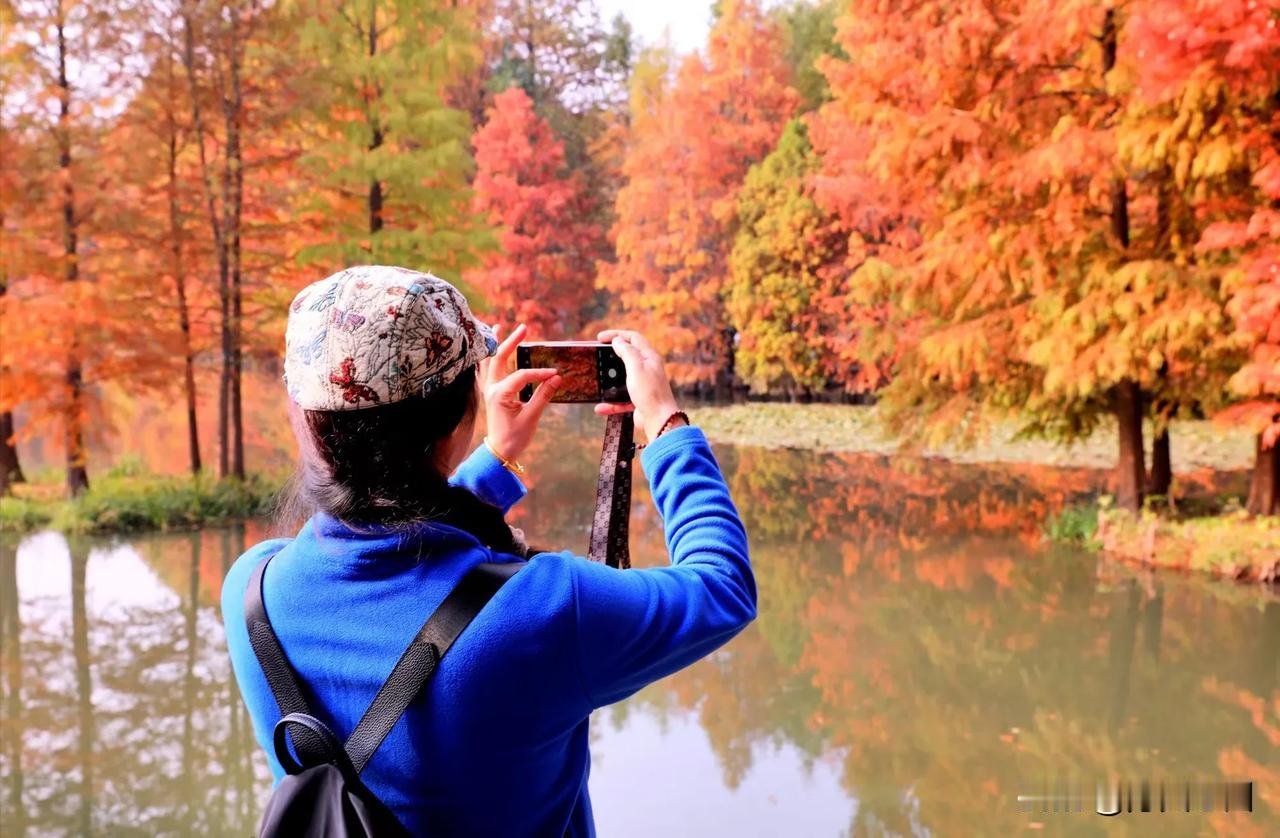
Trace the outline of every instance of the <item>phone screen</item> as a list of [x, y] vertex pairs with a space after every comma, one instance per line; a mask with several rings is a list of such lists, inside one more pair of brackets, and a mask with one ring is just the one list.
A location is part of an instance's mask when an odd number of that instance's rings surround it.
[[[624, 402], [629, 400], [626, 390], [625, 368], [610, 344], [592, 342], [533, 342], [521, 344], [517, 347], [517, 368], [555, 368], [563, 379], [552, 401], [576, 403], [609, 401]], [[520, 395], [526, 402], [532, 395], [532, 387], [526, 387]]]

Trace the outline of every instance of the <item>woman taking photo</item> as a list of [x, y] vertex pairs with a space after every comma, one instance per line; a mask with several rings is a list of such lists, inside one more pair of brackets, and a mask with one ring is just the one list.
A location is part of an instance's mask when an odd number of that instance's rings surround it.
[[[261, 606], [311, 713], [341, 740], [351, 733], [422, 625], [469, 572], [483, 563], [517, 563], [515, 571], [464, 629], [363, 767], [360, 780], [412, 835], [593, 835], [594, 829], [588, 790], [590, 713], [694, 662], [726, 642], [755, 617], [756, 595], [744, 529], [707, 441], [679, 412], [660, 358], [640, 334], [614, 330], [600, 333], [625, 363], [631, 405], [597, 405], [600, 415], [634, 409], [637, 433], [648, 442], [640, 458], [664, 527], [671, 565], [622, 571], [563, 552], [532, 552], [503, 516], [525, 493], [518, 462], [560, 380], [555, 370], [507, 370], [524, 330], [519, 326], [499, 345], [453, 286], [430, 275], [389, 267], [359, 267], [340, 272], [301, 291], [290, 306], [284, 374], [300, 459], [291, 502], [309, 518], [295, 537], [258, 543], [236, 562], [224, 583], [222, 605], [234, 673], [277, 782], [285, 775], [274, 734], [282, 713], [245, 624], [246, 592], [261, 591]], [[485, 422], [486, 442], [468, 455], [477, 421]], [[529, 383], [537, 387], [527, 404], [518, 395]]]

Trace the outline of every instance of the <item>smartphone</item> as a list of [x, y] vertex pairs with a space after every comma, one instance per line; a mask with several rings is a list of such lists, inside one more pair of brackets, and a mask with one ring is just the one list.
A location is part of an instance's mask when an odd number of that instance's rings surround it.
[[[609, 402], [624, 403], [630, 400], [627, 390], [625, 366], [610, 344], [590, 341], [523, 342], [516, 347], [517, 368], [555, 368], [563, 380], [551, 401], [568, 403]], [[526, 402], [531, 398], [534, 387], [530, 385], [521, 390], [521, 399]]]

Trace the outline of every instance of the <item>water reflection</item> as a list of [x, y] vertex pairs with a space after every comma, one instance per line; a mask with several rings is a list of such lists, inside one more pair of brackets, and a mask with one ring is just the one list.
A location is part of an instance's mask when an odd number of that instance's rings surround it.
[[[251, 833], [267, 772], [248, 737], [245, 712], [232, 683], [219, 619], [207, 580], [212, 570], [214, 586], [245, 541], [241, 534], [215, 532], [151, 538], [124, 545], [44, 534], [14, 544], [8, 538], [0, 546], [0, 581], [3, 585], [4, 715], [2, 755], [5, 792], [0, 814], [4, 835], [41, 834], [244, 834]], [[208, 558], [216, 544], [223, 549], [211, 567]]]
[[[760, 621], [711, 658], [598, 715], [592, 729], [593, 792], [602, 835], [984, 834], [1042, 826], [1052, 832], [1091, 834], [1101, 829], [1098, 816], [1020, 813], [1014, 797], [1051, 776], [1242, 777], [1259, 783], [1254, 815], [1164, 815], [1158, 828], [1174, 833], [1278, 834], [1280, 817], [1280, 603], [1260, 591], [1111, 567], [1083, 554], [1045, 549], [1037, 536], [1045, 512], [1099, 488], [1091, 472], [725, 449], [719, 452], [749, 528], [762, 596]], [[230, 675], [217, 608], [223, 574], [245, 545], [266, 535], [264, 525], [109, 541], [43, 535], [0, 546], [0, 647], [3, 651], [0, 821], [6, 833], [244, 834], [251, 831], [269, 779]], [[597, 451], [592, 435], [561, 414], [530, 463], [535, 489], [516, 517], [535, 543], [585, 549]], [[638, 565], [662, 561], [662, 538], [644, 489], [637, 486], [632, 552]], [[1136, 815], [1106, 822], [1108, 832], [1149, 832], [1154, 822]]]

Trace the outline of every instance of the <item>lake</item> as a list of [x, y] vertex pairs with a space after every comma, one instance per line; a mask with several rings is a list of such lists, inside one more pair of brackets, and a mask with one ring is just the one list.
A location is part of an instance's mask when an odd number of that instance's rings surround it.
[[[1030, 830], [1059, 834], [1280, 834], [1280, 600], [1263, 590], [1110, 565], [1092, 554], [1043, 545], [1040, 524], [1049, 511], [1099, 492], [1106, 480], [1098, 472], [1044, 467], [955, 465], [941, 461], [718, 446], [716, 450], [748, 527], [761, 598], [759, 620], [713, 656], [594, 716], [591, 729], [593, 803], [601, 835], [968, 835]], [[270, 782], [231, 676], [217, 604], [224, 572], [245, 546], [271, 533], [269, 523], [253, 521], [233, 527], [112, 539], [41, 533], [0, 543], [0, 775], [0, 833], [21, 834], [245, 835], [252, 831]], [[529, 457], [531, 494], [510, 516], [535, 544], [586, 551], [601, 423], [580, 410], [557, 409]], [[1114, 777], [1139, 780], [1255, 780], [1254, 813], [1097, 816], [1020, 811], [1018, 794], [1040, 794], [1047, 779]], [[636, 486], [631, 549], [637, 566], [665, 562], [661, 532], [647, 490]]]

